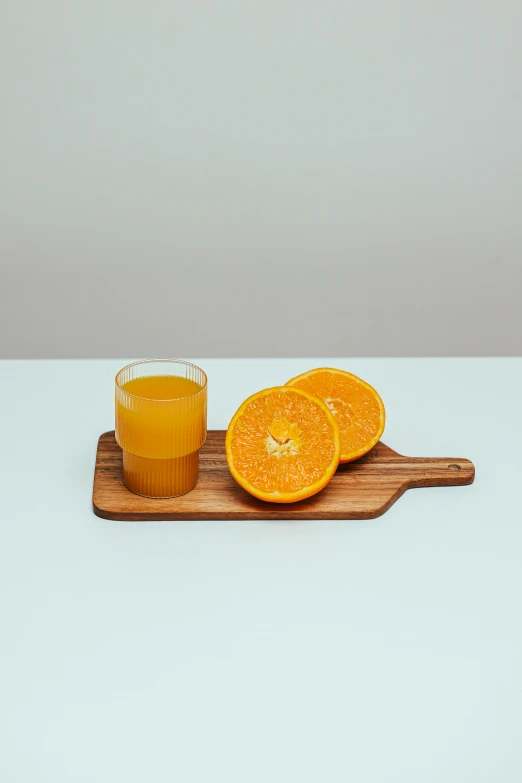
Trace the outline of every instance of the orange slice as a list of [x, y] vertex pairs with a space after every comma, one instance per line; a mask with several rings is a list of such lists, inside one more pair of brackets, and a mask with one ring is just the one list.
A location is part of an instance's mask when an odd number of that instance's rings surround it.
[[316, 494], [327, 484], [339, 464], [340, 446], [339, 430], [335, 418], [324, 403], [307, 392], [285, 386], [266, 389], [254, 394], [242, 404], [231, 420], [226, 437], [226, 457], [232, 476], [248, 492], [258, 498], [269, 502], [288, 503], [298, 501]]
[[377, 391], [367, 383], [353, 374], [333, 368], [318, 368], [298, 376], [287, 382], [287, 386], [309, 392], [323, 401], [334, 415], [339, 426], [341, 443], [340, 463], [350, 462], [366, 454], [380, 439], [385, 427], [385, 411], [383, 403]]

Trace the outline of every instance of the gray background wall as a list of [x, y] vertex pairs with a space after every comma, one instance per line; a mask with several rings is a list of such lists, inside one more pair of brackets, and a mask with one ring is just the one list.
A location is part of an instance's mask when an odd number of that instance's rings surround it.
[[0, 261], [0, 355], [4, 357], [316, 355], [506, 355], [522, 353], [522, 323], [519, 306], [522, 275], [522, 5], [519, 0], [361, 0], [357, 2], [326, 0], [155, 0], [0, 0]]

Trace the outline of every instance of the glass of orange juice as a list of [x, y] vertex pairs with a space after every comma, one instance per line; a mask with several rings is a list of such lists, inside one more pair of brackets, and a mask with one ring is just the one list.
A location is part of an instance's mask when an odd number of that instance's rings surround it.
[[181, 360], [146, 360], [133, 363], [120, 370], [116, 376], [116, 440], [123, 450], [123, 480], [131, 491], [147, 497], [162, 498], [179, 496], [191, 490], [197, 484], [199, 450], [206, 438], [207, 377], [199, 367]]

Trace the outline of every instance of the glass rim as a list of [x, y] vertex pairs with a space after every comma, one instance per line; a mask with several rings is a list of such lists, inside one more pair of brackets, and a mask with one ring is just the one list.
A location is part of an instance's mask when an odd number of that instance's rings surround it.
[[[197, 365], [191, 362], [182, 359], [160, 358], [153, 358], [151, 359], [138, 360], [122, 367], [116, 374], [115, 379], [115, 383], [118, 389], [123, 393], [133, 398], [150, 402], [159, 403], [163, 402], [167, 403], [171, 403], [196, 397], [200, 393], [206, 389], [208, 381], [206, 373]], [[147, 397], [142, 397], [131, 392], [126, 391], [118, 381], [118, 377], [123, 371], [138, 365], [152, 364], [157, 362], [184, 365], [187, 367], [192, 367], [199, 371], [204, 376], [204, 383], [198, 390], [192, 394], [166, 399], [159, 399]]]

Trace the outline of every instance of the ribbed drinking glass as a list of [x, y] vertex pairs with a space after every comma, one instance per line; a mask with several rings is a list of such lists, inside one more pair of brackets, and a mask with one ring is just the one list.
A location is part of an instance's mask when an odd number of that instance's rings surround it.
[[123, 479], [128, 488], [137, 494], [158, 498], [176, 497], [189, 491], [197, 484], [199, 450], [206, 439], [207, 377], [199, 367], [184, 360], [143, 360], [129, 365], [120, 370], [116, 376], [116, 440], [123, 450]]

